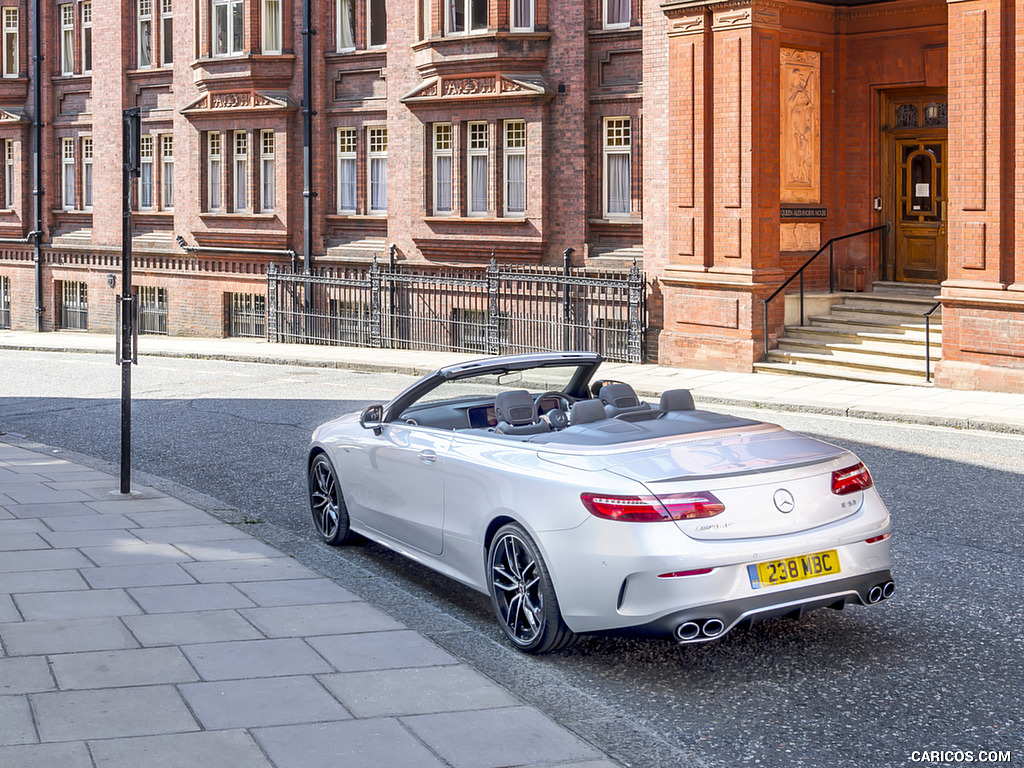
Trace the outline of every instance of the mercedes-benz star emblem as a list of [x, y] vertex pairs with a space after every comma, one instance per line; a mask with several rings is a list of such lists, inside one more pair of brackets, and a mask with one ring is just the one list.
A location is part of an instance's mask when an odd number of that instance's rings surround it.
[[775, 505], [779, 511], [785, 514], [792, 512], [795, 507], [795, 501], [792, 493], [785, 489], [779, 489], [774, 492], [773, 500]]

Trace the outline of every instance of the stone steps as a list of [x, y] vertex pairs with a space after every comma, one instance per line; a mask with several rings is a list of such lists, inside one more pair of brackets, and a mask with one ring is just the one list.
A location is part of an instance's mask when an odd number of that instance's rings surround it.
[[912, 286], [901, 292], [898, 284], [884, 284], [877, 293], [845, 294], [841, 303], [833, 305], [829, 314], [811, 316], [804, 326], [787, 326], [775, 349], [770, 350], [766, 360], [753, 366], [759, 372], [801, 375], [898, 384], [926, 385], [926, 361], [930, 355], [931, 371], [941, 356], [942, 331], [940, 307], [930, 317], [930, 347], [926, 348], [925, 313], [935, 305], [936, 286]]

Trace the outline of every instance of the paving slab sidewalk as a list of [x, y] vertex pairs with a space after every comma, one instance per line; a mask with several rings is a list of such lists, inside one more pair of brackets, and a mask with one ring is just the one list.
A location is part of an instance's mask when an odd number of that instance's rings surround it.
[[[497, 768], [501, 766], [560, 766], [564, 768], [615, 768], [610, 758], [484, 675], [332, 581], [208, 512], [144, 485], [120, 496], [116, 478], [66, 460], [0, 441], [0, 768], [189, 768], [210, 763], [222, 768], [313, 768], [342, 765], [348, 768]], [[189, 524], [168, 526], [155, 509]]]
[[[722, 404], [742, 407], [767, 408], [917, 424], [1024, 434], [1024, 394], [980, 391], [961, 391], [922, 386], [894, 385], [807, 377], [701, 370], [644, 364], [605, 363], [600, 370], [604, 377], [629, 382], [642, 397], [657, 398], [665, 389], [690, 388], [699, 406]], [[140, 339], [140, 364], [148, 356], [182, 357], [337, 368], [423, 375], [443, 366], [481, 357], [474, 354], [272, 343], [258, 339], [145, 336]], [[0, 349], [114, 354], [114, 335], [93, 333], [0, 331]]]

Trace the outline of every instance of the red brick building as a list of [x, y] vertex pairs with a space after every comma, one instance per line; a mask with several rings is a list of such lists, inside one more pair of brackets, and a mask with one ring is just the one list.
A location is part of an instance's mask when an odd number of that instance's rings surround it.
[[[868, 289], [876, 279], [934, 284], [942, 299], [944, 357], [935, 372], [939, 385], [1024, 391], [1024, 130], [1024, 4], [1007, 0], [895, 0], [882, 2], [539, 0], [311, 0], [312, 264], [364, 265], [394, 244], [399, 259], [413, 265], [483, 264], [493, 251], [501, 262], [556, 263], [567, 246], [580, 266], [622, 266], [639, 257], [650, 281], [649, 355], [664, 364], [747, 370], [762, 356], [762, 300], [828, 239], [892, 221], [889, 233], [850, 239], [835, 248], [839, 267], [862, 267]], [[5, 171], [0, 200], [0, 326], [112, 330], [121, 238], [121, 112], [137, 105], [143, 113], [142, 174], [133, 197], [135, 277], [145, 304], [162, 306], [170, 334], [222, 335], [231, 332], [230, 315], [260, 305], [267, 266], [304, 253], [302, 3], [298, 0], [77, 0], [39, 4], [40, 72], [35, 73], [34, 3], [0, 0], [3, 41], [0, 86], [0, 143]], [[771, 341], [783, 328], [783, 305], [774, 302], [768, 316]], [[811, 288], [828, 284], [823, 266], [809, 272]], [[32, 161], [38, 135], [39, 185]]]

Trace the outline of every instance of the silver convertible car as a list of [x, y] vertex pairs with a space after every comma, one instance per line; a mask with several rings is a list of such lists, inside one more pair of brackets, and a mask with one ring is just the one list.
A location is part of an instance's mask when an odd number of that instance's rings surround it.
[[358, 533], [490, 596], [499, 623], [510, 641], [523, 652], [544, 653], [567, 647], [580, 633], [637, 633], [666, 635], [685, 643], [710, 641], [743, 624], [785, 615], [798, 617], [815, 608], [875, 604], [891, 596], [890, 517], [864, 464], [851, 452], [770, 424], [697, 409], [688, 390], [666, 390], [657, 406], [639, 400], [629, 384], [599, 378], [600, 355], [566, 352], [489, 358], [445, 367], [426, 376], [390, 401], [324, 424], [314, 432], [308, 460], [308, 488], [313, 520], [319, 536], [330, 545], [344, 544]]

